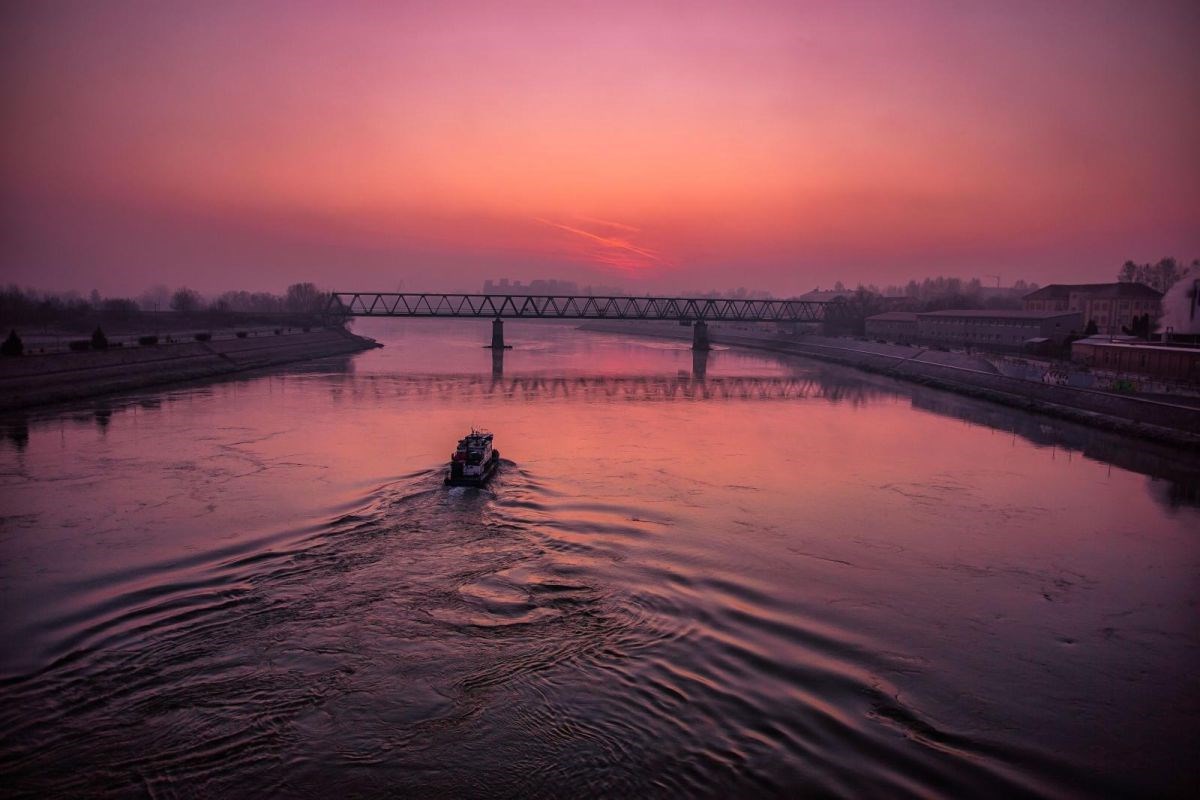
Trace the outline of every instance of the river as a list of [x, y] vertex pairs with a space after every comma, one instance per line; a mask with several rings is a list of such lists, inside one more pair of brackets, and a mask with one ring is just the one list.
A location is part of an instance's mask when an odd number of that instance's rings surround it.
[[[727, 348], [698, 358], [682, 343], [582, 332], [563, 324], [508, 323], [502, 364], [486, 348], [488, 322], [358, 321], [386, 348], [221, 382], [149, 391], [0, 419], [0, 637], [0, 783], [8, 795], [559, 797], [830, 796], [854, 797], [1187, 796], [1200, 791], [1200, 499], [1200, 458], [828, 364]], [[444, 488], [441, 475], [455, 441], [473, 426], [493, 430], [503, 465], [488, 489]]]

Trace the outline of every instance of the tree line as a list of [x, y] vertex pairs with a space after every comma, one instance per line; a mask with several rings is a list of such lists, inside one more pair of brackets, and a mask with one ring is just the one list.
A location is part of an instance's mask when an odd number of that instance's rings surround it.
[[228, 291], [210, 299], [185, 286], [171, 290], [164, 286], [150, 287], [136, 299], [128, 297], [103, 297], [95, 289], [86, 298], [75, 292], [41, 292], [12, 285], [0, 289], [0, 324], [7, 326], [29, 324], [46, 325], [101, 317], [118, 320], [131, 320], [144, 313], [168, 312], [191, 314], [204, 312], [222, 314], [312, 314], [321, 312], [325, 308], [329, 294], [318, 289], [314, 283], [293, 283], [280, 295], [264, 292]]
[[955, 309], [1020, 309], [1025, 295], [1039, 288], [1037, 283], [1018, 280], [1010, 287], [987, 287], [977, 278], [969, 279], [947, 276], [934, 276], [919, 280], [911, 280], [906, 284], [881, 287], [874, 284], [861, 284], [850, 290], [840, 281], [834, 285], [833, 290], [851, 292], [853, 300], [869, 315], [895, 307], [898, 301], [904, 310], [922, 312]]
[[[1166, 257], [1153, 264], [1148, 262], [1140, 264], [1128, 259], [1118, 271], [1117, 278], [1119, 282], [1133, 282], [1145, 284], [1165, 294], [1172, 286], [1180, 280], [1188, 268], [1181, 267], [1174, 257]], [[1200, 270], [1200, 259], [1192, 259], [1191, 270]]]

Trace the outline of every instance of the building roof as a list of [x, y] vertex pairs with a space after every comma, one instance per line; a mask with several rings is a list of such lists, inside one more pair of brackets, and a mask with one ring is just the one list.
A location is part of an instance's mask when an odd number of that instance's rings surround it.
[[1054, 318], [1068, 316], [1079, 316], [1080, 312], [1074, 311], [1039, 311], [1004, 309], [953, 309], [918, 313], [919, 317], [965, 318], [1018, 319], [1026, 319], [1033, 320]]
[[917, 318], [916, 312], [894, 311], [877, 314], [867, 318], [868, 321], [895, 321], [916, 322]]
[[1151, 287], [1141, 283], [1127, 282], [1117, 282], [1113, 283], [1087, 284], [1070, 285], [1066, 284], [1051, 284], [1038, 289], [1024, 296], [1024, 300], [1066, 299], [1073, 292], [1083, 292], [1098, 297], [1123, 297], [1130, 298], [1137, 297], [1155, 299], [1162, 297], [1162, 293]]
[[1103, 343], [1105, 344], [1117, 342], [1126, 343], [1145, 343], [1145, 340], [1135, 336], [1127, 334], [1097, 334], [1076, 340], [1091, 344]]
[[795, 299], [806, 301], [814, 301], [827, 302], [832, 300], [853, 298], [856, 293], [854, 290], [823, 290], [815, 289], [799, 296]]

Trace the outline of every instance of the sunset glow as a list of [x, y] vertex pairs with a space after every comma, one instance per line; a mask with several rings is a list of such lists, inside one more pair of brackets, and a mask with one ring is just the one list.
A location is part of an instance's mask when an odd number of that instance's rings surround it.
[[26, 3], [5, 9], [4, 273], [7, 280], [46, 287], [133, 291], [155, 281], [205, 289], [278, 287], [296, 279], [369, 288], [477, 289], [485, 276], [552, 277], [654, 290], [746, 285], [793, 293], [837, 280], [885, 283], [936, 273], [1089, 280], [1109, 277], [1124, 259], [1200, 253], [1200, 121], [1195, 84], [1200, 13], [1193, 3], [954, 4], [588, 3], [287, 3]]

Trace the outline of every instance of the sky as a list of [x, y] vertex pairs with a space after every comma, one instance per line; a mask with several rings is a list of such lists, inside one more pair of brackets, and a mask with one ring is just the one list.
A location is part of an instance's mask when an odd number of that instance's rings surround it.
[[835, 282], [889, 284], [937, 274], [1043, 282], [1112, 280], [1123, 261], [1200, 257], [1200, 9], [1196, 2], [622, 2], [171, 2], [11, 2], [1, 8], [0, 282], [120, 296], [157, 283], [214, 293], [227, 289], [276, 290], [299, 280], [342, 291], [476, 291], [486, 278], [557, 278], [651, 293], [748, 287], [788, 295]]

